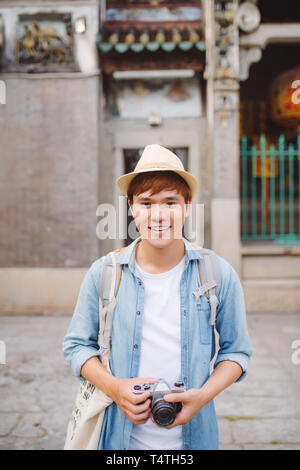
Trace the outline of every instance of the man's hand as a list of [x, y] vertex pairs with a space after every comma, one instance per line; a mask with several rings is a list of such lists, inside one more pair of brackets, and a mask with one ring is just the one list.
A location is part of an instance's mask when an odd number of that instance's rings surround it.
[[149, 399], [150, 393], [146, 392], [140, 395], [135, 394], [130, 390], [134, 385], [147, 383], [151, 384], [155, 383], [158, 379], [151, 378], [120, 379], [116, 379], [114, 385], [111, 395], [111, 397], [127, 418], [134, 424], [145, 424], [150, 416], [150, 406], [151, 400]]
[[[201, 408], [205, 404], [205, 400], [202, 397], [201, 391], [198, 389], [191, 389], [187, 391], [182, 393], [176, 393], [168, 394], [164, 395], [164, 400], [171, 403], [182, 402], [182, 409], [177, 415], [173, 424], [165, 428], [170, 429], [179, 425], [186, 425]], [[155, 422], [151, 413], [151, 418], [154, 424], [158, 426]]]
[[[182, 402], [182, 410], [177, 415], [175, 420], [171, 426], [167, 427], [168, 430], [178, 425], [186, 425], [202, 407], [210, 401], [214, 399], [216, 395], [217, 395], [239, 378], [243, 372], [243, 370], [240, 364], [230, 360], [225, 360], [218, 363], [211, 375], [204, 385], [199, 389], [191, 389], [183, 393], [167, 394], [164, 396], [164, 400], [173, 403], [178, 402]], [[155, 423], [151, 413], [151, 420]]]

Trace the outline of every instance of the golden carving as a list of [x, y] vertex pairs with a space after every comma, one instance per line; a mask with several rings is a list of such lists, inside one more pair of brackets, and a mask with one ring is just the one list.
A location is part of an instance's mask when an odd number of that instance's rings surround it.
[[65, 38], [58, 33], [54, 27], [47, 25], [41, 26], [38, 21], [33, 20], [30, 27], [28, 24], [24, 24], [24, 35], [17, 41], [15, 50], [16, 54], [17, 62], [22, 63], [37, 63], [46, 64], [49, 62], [62, 63], [66, 63], [71, 57], [71, 51], [70, 47], [71, 43], [71, 39], [68, 34], [67, 38]]

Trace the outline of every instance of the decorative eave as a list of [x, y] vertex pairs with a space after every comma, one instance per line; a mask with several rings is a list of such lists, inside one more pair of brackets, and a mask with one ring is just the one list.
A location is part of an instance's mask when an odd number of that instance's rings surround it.
[[195, 50], [204, 51], [205, 47], [204, 32], [202, 24], [197, 21], [187, 21], [174, 24], [173, 22], [155, 23], [136, 23], [134, 24], [115, 21], [104, 23], [97, 40], [99, 50], [101, 55], [115, 52], [122, 54], [129, 52], [139, 53], [145, 51], [152, 53], [159, 51], [172, 52], [176, 50], [185, 51]]

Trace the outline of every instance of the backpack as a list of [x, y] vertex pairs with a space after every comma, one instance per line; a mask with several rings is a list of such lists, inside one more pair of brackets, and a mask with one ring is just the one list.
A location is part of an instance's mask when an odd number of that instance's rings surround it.
[[[100, 320], [99, 342], [101, 346], [100, 351], [100, 355], [106, 355], [110, 349], [111, 345], [111, 337], [112, 315], [116, 303], [116, 299], [121, 279], [123, 265], [116, 264], [116, 254], [122, 252], [126, 247], [114, 250], [105, 256], [98, 282], [98, 290], [99, 298], [102, 299], [102, 317]], [[222, 280], [218, 257], [212, 250], [199, 247], [193, 243], [194, 248], [199, 251], [199, 254], [203, 256], [203, 259], [197, 260], [200, 282], [200, 286], [193, 294], [197, 302], [200, 296], [205, 295], [209, 300], [211, 312], [210, 317], [210, 323], [215, 329], [216, 315], [218, 301], [217, 297], [220, 291]]]

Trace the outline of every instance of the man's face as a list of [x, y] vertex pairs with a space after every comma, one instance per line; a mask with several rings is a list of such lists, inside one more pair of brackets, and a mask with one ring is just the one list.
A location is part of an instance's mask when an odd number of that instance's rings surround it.
[[142, 239], [147, 239], [152, 246], [161, 247], [167, 246], [173, 239], [182, 239], [182, 229], [185, 218], [188, 214], [188, 206], [186, 206], [183, 196], [174, 190], [167, 190], [150, 196], [150, 191], [145, 192], [137, 196], [133, 196], [133, 203], [131, 209], [137, 228], [141, 235]]

